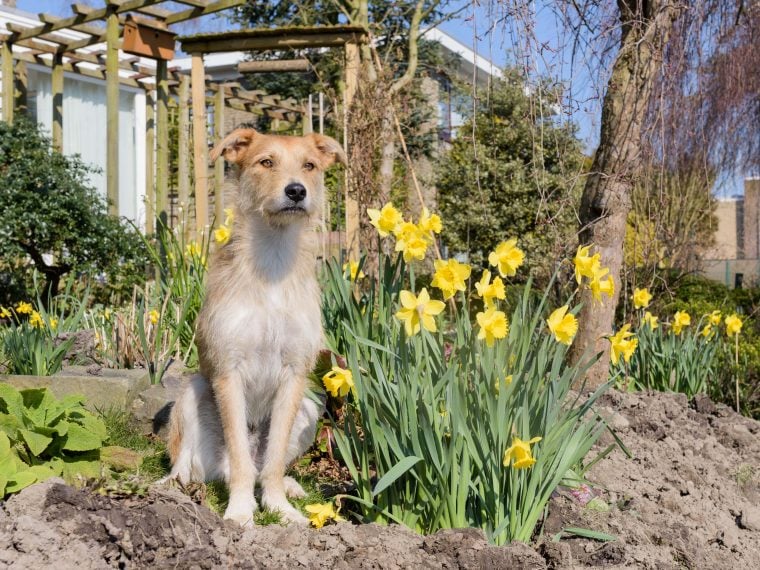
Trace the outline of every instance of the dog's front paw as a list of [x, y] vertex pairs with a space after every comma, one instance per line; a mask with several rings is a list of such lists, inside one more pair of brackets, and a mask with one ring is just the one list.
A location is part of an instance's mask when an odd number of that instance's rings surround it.
[[234, 500], [231, 498], [223, 517], [226, 520], [231, 520], [245, 527], [253, 526], [253, 515], [257, 506], [254, 498]]
[[286, 496], [290, 498], [302, 498], [306, 497], [306, 493], [301, 485], [293, 478], [289, 476], [285, 476], [283, 480]]
[[309, 521], [304, 515], [290, 504], [284, 494], [273, 497], [264, 492], [262, 499], [262, 504], [271, 511], [279, 513], [283, 523], [287, 524], [308, 525]]

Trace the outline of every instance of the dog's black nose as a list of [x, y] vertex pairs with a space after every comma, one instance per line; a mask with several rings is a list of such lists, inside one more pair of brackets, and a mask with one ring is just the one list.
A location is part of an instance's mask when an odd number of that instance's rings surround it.
[[306, 196], [306, 188], [302, 184], [298, 183], [291, 183], [285, 187], [284, 191], [287, 197], [291, 199], [294, 202], [299, 202], [304, 200]]

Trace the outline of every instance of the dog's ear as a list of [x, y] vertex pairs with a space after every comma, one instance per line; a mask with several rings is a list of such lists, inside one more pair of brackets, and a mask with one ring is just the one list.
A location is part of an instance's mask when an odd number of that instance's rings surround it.
[[334, 139], [330, 137], [315, 133], [313, 133], [307, 136], [311, 137], [316, 147], [326, 158], [325, 167], [326, 168], [336, 162], [346, 165], [347, 163], [347, 158], [342, 146]]
[[214, 147], [210, 154], [211, 161], [215, 161], [221, 156], [230, 163], [235, 164], [239, 164], [251, 142], [257, 133], [254, 129], [246, 128], [238, 128], [230, 133]]

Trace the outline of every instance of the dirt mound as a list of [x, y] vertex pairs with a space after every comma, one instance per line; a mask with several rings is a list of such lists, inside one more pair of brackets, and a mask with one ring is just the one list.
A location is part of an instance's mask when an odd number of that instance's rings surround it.
[[[760, 568], [760, 423], [739, 416], [702, 398], [690, 403], [678, 395], [613, 393], [602, 399], [601, 409], [633, 455], [631, 459], [617, 449], [591, 469], [589, 477], [599, 485], [594, 490], [559, 490], [552, 500], [543, 536], [534, 546], [491, 547], [476, 530], [448, 531], [424, 538], [403, 528], [343, 523], [318, 530], [273, 526], [243, 530], [226, 522], [175, 489], [152, 488], [146, 496], [108, 497], [74, 489], [53, 480], [27, 489], [0, 506], [0, 568], [214, 568], [218, 567], [273, 568], [579, 568], [602, 566], [620, 568]], [[614, 534], [618, 540], [606, 543], [580, 538], [568, 538], [553, 543], [551, 537], [566, 527], [581, 527]], [[609, 436], [597, 448], [601, 450], [614, 440]]]

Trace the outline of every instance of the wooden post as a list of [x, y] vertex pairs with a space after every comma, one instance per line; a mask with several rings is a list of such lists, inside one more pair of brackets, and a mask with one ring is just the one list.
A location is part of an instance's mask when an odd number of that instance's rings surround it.
[[[215, 163], [214, 167], [215, 179], [215, 217], [217, 225], [221, 225], [224, 221], [224, 202], [223, 189], [225, 177], [225, 162], [223, 158], [219, 158]], [[214, 129], [215, 143], [220, 142], [225, 135], [225, 97], [224, 90], [220, 84], [214, 101], [215, 105], [214, 110]]]
[[25, 61], [20, 60], [15, 63], [15, 78], [14, 101], [15, 109], [25, 115], [28, 111], [28, 82], [27, 65]]
[[[185, 213], [190, 203], [190, 186], [191, 182], [190, 165], [190, 119], [189, 110], [190, 88], [190, 77], [184, 74], [180, 76], [180, 81], [178, 91], [178, 148], [177, 152], [178, 170], [178, 177], [177, 181], [178, 189], [178, 200]], [[187, 225], [185, 225], [185, 238], [187, 235]]]
[[63, 153], [63, 96], [64, 84], [63, 57], [61, 53], [56, 53], [53, 57], [53, 62], [51, 84], [53, 110], [52, 111], [52, 141], [53, 149], [59, 152]]
[[156, 209], [155, 213], [158, 222], [166, 227], [170, 225], [168, 206], [169, 162], [169, 128], [168, 113], [169, 91], [166, 60], [157, 60], [156, 73], [156, 196]]
[[312, 96], [310, 93], [307, 100], [303, 103], [305, 108], [302, 117], [302, 131], [303, 135], [307, 135], [313, 131]]
[[9, 123], [13, 122], [14, 108], [13, 94], [14, 90], [13, 55], [12, 44], [6, 41], [1, 43], [0, 52], [0, 57], [2, 57], [2, 112], [3, 120]]
[[[359, 57], [359, 46], [354, 43], [345, 43], [345, 70], [344, 113], [344, 147], [347, 147], [347, 142], [349, 115], [350, 108], [358, 86], [358, 79], [360, 62]], [[358, 261], [360, 254], [360, 214], [358, 201], [349, 195], [349, 185], [350, 179], [349, 170], [347, 167], [345, 179], [346, 227], [346, 251], [349, 258]]]
[[106, 124], [107, 130], [107, 159], [106, 164], [107, 196], [109, 204], [109, 213], [115, 216], [119, 213], [119, 116], [120, 98], [119, 71], [119, 20], [114, 6], [109, 6], [106, 36], [107, 45], [106, 50], [106, 84], [107, 118]]
[[192, 53], [192, 62], [191, 80], [192, 88], [193, 118], [193, 133], [195, 188], [196, 232], [199, 239], [208, 223], [208, 160], [206, 106], [206, 96], [205, 75], [203, 57], [202, 53]]
[[156, 188], [155, 165], [155, 130], [156, 126], [155, 115], [155, 99], [154, 92], [146, 91], [146, 163], [145, 181], [146, 193], [145, 206], [146, 210], [145, 221], [145, 230], [147, 235], [152, 235], [155, 230], [155, 212]]

